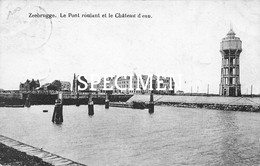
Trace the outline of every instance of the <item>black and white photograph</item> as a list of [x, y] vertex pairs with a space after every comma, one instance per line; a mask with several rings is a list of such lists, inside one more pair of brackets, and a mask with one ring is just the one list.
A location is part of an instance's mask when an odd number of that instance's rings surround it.
[[260, 1], [254, 0], [103, 0], [0, 0], [0, 166], [134, 166], [179, 166], [183, 165], [198, 166], [260, 166]]

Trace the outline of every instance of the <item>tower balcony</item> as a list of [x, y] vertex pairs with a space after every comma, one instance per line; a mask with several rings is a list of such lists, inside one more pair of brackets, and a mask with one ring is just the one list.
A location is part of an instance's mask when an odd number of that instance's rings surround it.
[[239, 67], [239, 64], [223, 64], [223, 67]]
[[222, 41], [220, 46], [220, 50], [240, 50], [241, 53], [242, 49], [242, 42], [241, 40], [233, 39], [235, 40], [229, 39], [231, 40], [224, 40]]
[[240, 75], [236, 73], [225, 74], [224, 72], [223, 77], [236, 77]]

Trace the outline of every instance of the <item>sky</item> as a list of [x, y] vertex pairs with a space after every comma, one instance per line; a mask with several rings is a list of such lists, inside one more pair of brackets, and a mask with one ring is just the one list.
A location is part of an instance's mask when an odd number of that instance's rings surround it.
[[[203, 93], [207, 92], [207, 85], [209, 85], [210, 93], [219, 93], [221, 64], [220, 43], [231, 28], [242, 41], [243, 50], [240, 57], [240, 80], [243, 94], [250, 93], [250, 88], [253, 84], [253, 93], [260, 93], [260, 1], [246, 1], [238, 0], [226, 1], [222, 0], [212, 1], [123, 1], [83, 1], [79, 0], [63, 1], [56, 0], [52, 1], [14, 1], [0, 0], [0, 89], [19, 89], [19, 84], [27, 79], [39, 79], [41, 85], [57, 80], [72, 82], [74, 73], [88, 76], [92, 74], [105, 75], [118, 75], [138, 73], [145, 74], [170, 75], [174, 77], [176, 84], [176, 90], [190, 91]], [[78, 14], [113, 14], [118, 13], [151, 15], [152, 18], [64, 18], [60, 18], [60, 13], [68, 15], [68, 13]], [[56, 14], [55, 18], [50, 19], [42, 18], [29, 18], [29, 13], [38, 14]]]

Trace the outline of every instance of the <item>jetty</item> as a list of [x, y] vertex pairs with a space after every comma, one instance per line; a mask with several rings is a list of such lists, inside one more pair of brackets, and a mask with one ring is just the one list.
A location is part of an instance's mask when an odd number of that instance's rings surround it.
[[[204, 108], [211, 109], [224, 110], [237, 111], [256, 112], [260, 112], [260, 97], [252, 97], [254, 98], [246, 97], [233, 97], [211, 96], [189, 96], [167, 95], [154, 95], [154, 104], [157, 105], [163, 105], [179, 107], [194, 108]], [[127, 103], [137, 102], [143, 102], [147, 103], [150, 101], [150, 97], [148, 94], [138, 95], [140, 94], [136, 94], [128, 100]]]
[[[29, 107], [32, 105], [51, 105], [55, 104], [55, 100], [57, 99], [57, 95], [61, 92], [57, 91], [6, 91], [4, 92], [0, 92], [0, 107], [22, 107], [26, 106]], [[86, 105], [88, 104], [89, 96], [89, 92], [80, 92], [76, 93], [72, 92], [63, 92], [63, 105]], [[125, 102], [133, 96], [133, 94], [112, 94], [110, 95], [109, 96], [109, 101], [114, 102]], [[105, 104], [105, 103], [107, 96], [105, 93], [93, 93], [92, 95], [92, 99], [95, 104]]]
[[[5, 136], [1, 135], [0, 136], [0, 146], [4, 148], [6, 151], [6, 153], [3, 155], [7, 155], [4, 159], [3, 157], [3, 162], [6, 162], [1, 164], [9, 165], [13, 165], [12, 161], [16, 161], [14, 162], [18, 165], [19, 162], [22, 165], [50, 165], [59, 166], [57, 165], [76, 166], [84, 166], [86, 165], [71, 160], [52, 153], [46, 151], [42, 149], [31, 146], [15, 140]], [[16, 154], [14, 154], [9, 154], [11, 156], [7, 156], [8, 150]], [[33, 160], [33, 163], [27, 163], [30, 161], [25, 161], [29, 159]], [[14, 157], [18, 157], [14, 155], [17, 154], [19, 157], [17, 158]], [[1, 154], [2, 153], [0, 149], [0, 156]], [[8, 159], [4, 160], [6, 157]]]
[[148, 95], [150, 96], [150, 100], [149, 102], [139, 101], [131, 101], [130, 99], [126, 102], [111, 102], [110, 105], [112, 107], [119, 107], [126, 108], [141, 109], [145, 109], [147, 108], [153, 112], [154, 108], [153, 94]]

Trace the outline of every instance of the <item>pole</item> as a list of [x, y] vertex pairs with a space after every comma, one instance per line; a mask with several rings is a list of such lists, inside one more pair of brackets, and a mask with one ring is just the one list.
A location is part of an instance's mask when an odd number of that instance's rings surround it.
[[108, 93], [106, 93], [105, 104], [105, 108], [108, 109], [109, 109], [109, 100]]
[[207, 90], [207, 95], [209, 95], [209, 85], [208, 83]]
[[92, 93], [89, 94], [88, 108], [88, 112], [89, 116], [93, 116], [94, 114], [94, 108], [93, 104], [94, 106], [92, 99]]
[[253, 85], [251, 85], [251, 97], [253, 97]]
[[153, 90], [150, 94], [150, 98], [149, 107], [149, 113], [152, 114], [154, 113], [154, 103]]
[[79, 92], [77, 92], [76, 105], [76, 106], [80, 106], [79, 96]]
[[58, 93], [57, 100], [55, 101], [55, 105], [53, 114], [52, 118], [52, 122], [57, 124], [61, 124], [63, 121], [63, 110], [62, 97], [62, 93]]
[[29, 108], [31, 106], [30, 99], [30, 94], [28, 94], [26, 98], [25, 106]]

